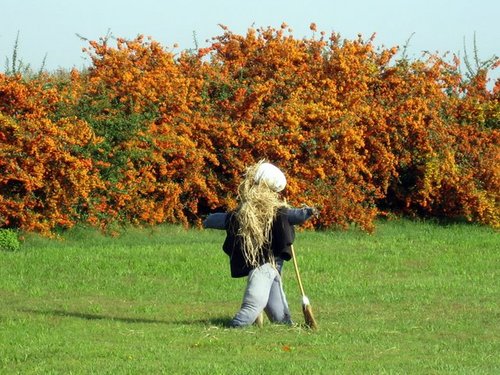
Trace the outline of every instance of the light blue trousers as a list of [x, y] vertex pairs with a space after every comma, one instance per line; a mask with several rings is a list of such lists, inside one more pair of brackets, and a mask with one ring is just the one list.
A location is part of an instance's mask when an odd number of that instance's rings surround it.
[[281, 276], [277, 269], [269, 263], [263, 265], [250, 271], [242, 304], [240, 309], [231, 322], [231, 327], [243, 327], [253, 324], [260, 313], [264, 310], [271, 321], [277, 323], [292, 324], [289, 308], [283, 288]]

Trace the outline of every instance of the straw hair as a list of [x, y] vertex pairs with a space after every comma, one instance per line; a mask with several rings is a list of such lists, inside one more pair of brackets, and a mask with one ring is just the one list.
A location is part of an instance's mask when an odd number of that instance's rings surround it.
[[[257, 267], [259, 264], [262, 249], [271, 243], [271, 230], [273, 222], [279, 208], [288, 206], [286, 201], [280, 198], [279, 194], [271, 189], [263, 179], [255, 183], [255, 177], [260, 165], [266, 161], [262, 160], [256, 164], [249, 167], [246, 172], [245, 177], [238, 189], [238, 195], [239, 205], [235, 213], [239, 226], [238, 236], [242, 239], [243, 254], [247, 265]], [[272, 260], [272, 252], [269, 256]]]

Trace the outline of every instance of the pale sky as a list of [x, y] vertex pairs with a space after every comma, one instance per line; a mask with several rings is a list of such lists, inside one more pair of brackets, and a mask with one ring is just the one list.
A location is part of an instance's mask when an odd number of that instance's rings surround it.
[[[366, 40], [376, 31], [375, 46], [403, 46], [411, 35], [408, 51], [409, 57], [420, 58], [422, 51], [459, 53], [463, 56], [464, 38], [469, 55], [473, 56], [473, 41], [475, 32], [480, 59], [486, 59], [494, 55], [500, 56], [500, 0], [380, 0], [376, 1], [316, 0], [311, 1], [299, 0], [206, 0], [142, 0], [138, 1], [116, 0], [0, 0], [0, 71], [5, 71], [5, 58], [11, 58], [17, 31], [19, 35], [18, 56], [36, 71], [40, 68], [46, 54], [45, 68], [51, 70], [59, 68], [81, 68], [88, 65], [89, 61], [81, 50], [88, 45], [75, 34], [94, 40], [104, 36], [109, 32], [116, 37], [133, 38], [139, 34], [150, 36], [167, 48], [179, 44], [178, 51], [195, 47], [193, 31], [200, 47], [208, 46], [206, 40], [223, 33], [218, 23], [226, 25], [234, 33], [245, 34], [249, 27], [271, 26], [277, 28], [285, 21], [293, 30], [295, 38], [312, 37], [309, 25], [316, 22], [319, 31], [324, 31], [329, 35], [332, 31], [340, 33], [343, 38], [354, 39], [360, 32]], [[492, 78], [500, 76], [498, 68]]]

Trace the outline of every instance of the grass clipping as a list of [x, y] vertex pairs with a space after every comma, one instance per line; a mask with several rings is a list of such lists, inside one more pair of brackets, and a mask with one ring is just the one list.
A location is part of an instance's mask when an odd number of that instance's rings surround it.
[[[248, 265], [256, 267], [259, 266], [260, 255], [263, 248], [268, 247], [272, 240], [271, 231], [273, 222], [279, 208], [288, 206], [285, 200], [280, 197], [279, 193], [274, 191], [262, 180], [255, 182], [255, 177], [259, 167], [264, 161], [260, 162], [248, 168], [246, 172], [245, 177], [238, 189], [238, 195], [239, 205], [235, 213], [239, 226], [238, 236], [241, 236], [243, 247], [243, 254]], [[273, 254], [269, 254], [271, 259]]]

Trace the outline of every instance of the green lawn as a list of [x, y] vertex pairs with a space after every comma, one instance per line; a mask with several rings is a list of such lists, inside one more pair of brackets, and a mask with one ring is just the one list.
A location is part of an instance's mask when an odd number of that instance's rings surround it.
[[118, 238], [105, 237], [89, 229], [74, 229], [57, 241], [28, 235], [19, 252], [0, 252], [0, 374], [395, 374], [500, 374], [500, 235], [489, 228], [465, 224], [443, 225], [399, 220], [378, 223], [375, 234], [370, 235], [354, 230], [346, 232], [298, 232], [295, 246], [303, 281], [319, 326], [317, 333], [302, 327], [301, 301], [291, 262], [284, 265], [285, 288], [296, 326], [277, 326], [266, 322], [263, 328], [231, 329], [225, 327], [241, 303], [245, 279], [230, 279], [227, 256], [220, 250], [225, 233], [213, 230], [184, 230], [178, 227], [164, 226], [149, 230], [131, 229]]

